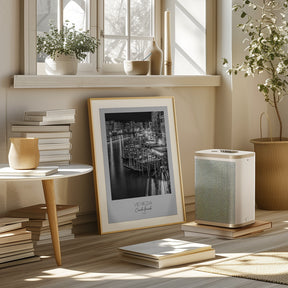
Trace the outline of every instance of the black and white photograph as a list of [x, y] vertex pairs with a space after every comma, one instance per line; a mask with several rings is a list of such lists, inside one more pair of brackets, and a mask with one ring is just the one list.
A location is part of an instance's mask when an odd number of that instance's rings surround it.
[[104, 99], [94, 98], [90, 99], [90, 122], [92, 133], [92, 148], [95, 168], [94, 175], [96, 189], [97, 207], [100, 217], [98, 225], [102, 233], [126, 230], [156, 225], [178, 223], [184, 220], [182, 187], [177, 140], [177, 132], [175, 123], [173, 97], [145, 97], [140, 98], [108, 98]]
[[112, 200], [149, 196], [156, 195], [171, 194], [171, 189], [168, 160], [166, 132], [165, 131], [164, 111], [157, 111], [153, 112], [108, 113], [105, 114], [105, 119], [109, 168]]

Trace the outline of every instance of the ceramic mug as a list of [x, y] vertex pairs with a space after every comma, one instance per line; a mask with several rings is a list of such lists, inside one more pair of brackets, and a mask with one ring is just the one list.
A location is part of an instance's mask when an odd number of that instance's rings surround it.
[[9, 152], [8, 154], [9, 166], [14, 169], [36, 169], [39, 164], [39, 159], [40, 157], [38, 143], [38, 138], [10, 138], [10, 143], [11, 141]]

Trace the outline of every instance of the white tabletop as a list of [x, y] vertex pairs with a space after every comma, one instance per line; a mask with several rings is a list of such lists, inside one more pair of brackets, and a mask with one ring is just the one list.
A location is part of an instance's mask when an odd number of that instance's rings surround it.
[[[44, 180], [55, 179], [68, 178], [78, 176], [89, 173], [93, 170], [93, 167], [89, 165], [79, 164], [70, 164], [72, 165], [58, 166], [58, 172], [54, 174], [47, 176], [32, 176], [8, 175], [10, 176], [0, 174], [0, 181], [25, 181]], [[10, 166], [7, 164], [0, 164], [0, 168], [6, 167]], [[46, 168], [49, 165], [45, 165]], [[55, 167], [55, 165], [52, 166]]]

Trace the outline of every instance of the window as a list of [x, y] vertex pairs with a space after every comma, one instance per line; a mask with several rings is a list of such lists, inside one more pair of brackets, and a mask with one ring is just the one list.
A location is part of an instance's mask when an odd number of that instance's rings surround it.
[[163, 21], [164, 10], [169, 9], [171, 13], [171, 40], [173, 71], [175, 75], [182, 75], [207, 74], [211, 69], [207, 68], [213, 61], [213, 51], [215, 47], [211, 27], [215, 26], [211, 20], [211, 15], [215, 15], [215, 0], [97, 0], [24, 0], [24, 22], [25, 30], [24, 52], [25, 74], [30, 75], [43, 74], [44, 60], [37, 56], [36, 49], [36, 34], [49, 30], [49, 21], [53, 21], [59, 25], [66, 19], [75, 24], [78, 29], [89, 29], [91, 34], [101, 39], [101, 44], [94, 55], [89, 55], [80, 66], [78, 70], [80, 74], [114, 74], [123, 73], [122, 61], [126, 59], [141, 60], [146, 56], [144, 52], [151, 44], [154, 36], [160, 48], [163, 41], [160, 35], [164, 32]]

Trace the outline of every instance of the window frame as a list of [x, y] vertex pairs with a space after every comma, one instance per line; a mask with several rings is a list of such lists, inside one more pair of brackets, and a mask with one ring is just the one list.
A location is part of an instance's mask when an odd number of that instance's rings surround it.
[[[24, 0], [24, 75], [37, 75], [37, 62], [36, 58], [37, 54], [36, 48], [37, 20], [37, 0]], [[215, 0], [205, 0], [206, 2], [206, 45], [206, 73], [203, 75], [211, 75], [216, 74], [216, 27], [216, 23], [217, 5]], [[99, 20], [99, 14], [103, 6], [103, 1], [92, 0], [90, 12], [90, 30], [100, 40], [102, 45], [99, 47], [103, 46], [103, 37], [101, 37], [101, 21], [103, 24], [103, 17]], [[165, 0], [155, 0], [156, 6], [155, 7], [159, 12], [154, 14], [155, 28], [155, 38], [161, 48], [162, 46], [163, 25], [162, 27]], [[99, 48], [95, 54], [90, 57], [95, 57], [96, 65], [94, 65], [94, 71], [82, 71], [80, 75], [115, 75], [115, 69], [102, 69], [103, 49]], [[98, 16], [96, 17], [91, 17], [92, 8]], [[158, 17], [160, 13], [161, 17]]]
[[[98, 19], [100, 38], [99, 37], [100, 41], [101, 44], [99, 50], [98, 48], [99, 60], [101, 61], [98, 61], [99, 65], [98, 67], [99, 71], [105, 75], [106, 74], [123, 74], [123, 65], [121, 64], [105, 64], [103, 60], [104, 58], [104, 37], [105, 39], [104, 32], [104, 1], [99, 1], [98, 3], [99, 7], [98, 12]], [[161, 7], [161, 3], [162, 1], [157, 0], [153, 0], [154, 2], [154, 15], [153, 36], [159, 44], [161, 41], [161, 28], [162, 30], [161, 21], [161, 16], [162, 12]], [[143, 39], [145, 38], [147, 37], [143, 37]], [[128, 22], [130, 23], [129, 19]]]

